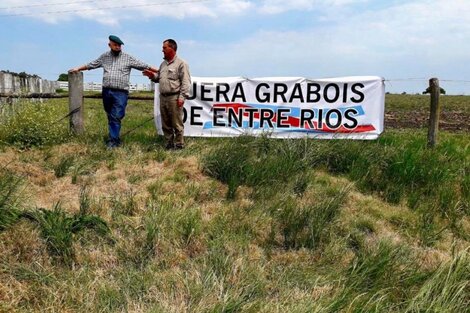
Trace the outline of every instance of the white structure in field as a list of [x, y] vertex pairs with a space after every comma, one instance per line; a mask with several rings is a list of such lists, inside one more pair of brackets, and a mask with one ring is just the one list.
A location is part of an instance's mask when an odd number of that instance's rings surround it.
[[31, 75], [24, 73], [19, 73], [19, 74], [6, 71], [0, 71], [0, 94], [13, 95], [43, 94], [50, 94], [55, 93], [57, 88], [59, 88], [59, 84], [55, 81], [51, 81], [43, 79], [40, 77], [35, 75]]
[[58, 81], [59, 88], [63, 90], [68, 90], [68, 81]]
[[[129, 91], [131, 92], [136, 91], [153, 91], [154, 89], [154, 84], [135, 84], [131, 83], [129, 87]], [[84, 85], [84, 91], [101, 91], [102, 89], [102, 83], [100, 82], [85, 82]], [[64, 90], [68, 90], [68, 82], [59, 81], [58, 84], [59, 84], [59, 88]]]

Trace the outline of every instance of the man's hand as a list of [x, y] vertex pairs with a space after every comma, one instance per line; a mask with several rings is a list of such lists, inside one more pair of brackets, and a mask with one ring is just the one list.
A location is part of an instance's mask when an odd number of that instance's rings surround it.
[[150, 69], [146, 69], [142, 71], [142, 73], [143, 75], [148, 77], [150, 79], [154, 79], [156, 76], [158, 72], [153, 71]]
[[177, 101], [177, 105], [179, 108], [183, 107], [184, 103], [184, 99], [180, 98], [178, 98]]

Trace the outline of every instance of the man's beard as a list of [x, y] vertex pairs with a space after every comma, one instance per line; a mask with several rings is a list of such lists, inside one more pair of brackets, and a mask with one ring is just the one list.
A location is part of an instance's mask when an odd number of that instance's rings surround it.
[[120, 56], [118, 55], [122, 52], [120, 51], [115, 51], [111, 49], [111, 53], [115, 56]]

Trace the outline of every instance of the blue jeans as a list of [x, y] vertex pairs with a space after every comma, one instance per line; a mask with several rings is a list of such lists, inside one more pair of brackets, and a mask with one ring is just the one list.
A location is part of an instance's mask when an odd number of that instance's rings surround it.
[[104, 109], [107, 114], [108, 122], [109, 136], [109, 140], [120, 144], [120, 137], [121, 121], [124, 117], [128, 99], [128, 92], [124, 90], [119, 90], [107, 88], [103, 88], [102, 94]]

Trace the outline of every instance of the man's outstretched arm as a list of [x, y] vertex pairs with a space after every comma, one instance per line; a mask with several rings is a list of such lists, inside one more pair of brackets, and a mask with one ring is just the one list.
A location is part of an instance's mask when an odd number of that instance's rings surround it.
[[71, 73], [75, 73], [85, 70], [86, 70], [89, 68], [85, 65], [81, 65], [83, 66], [76, 67], [68, 70], [70, 71], [67, 72]]

